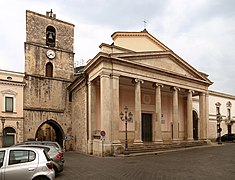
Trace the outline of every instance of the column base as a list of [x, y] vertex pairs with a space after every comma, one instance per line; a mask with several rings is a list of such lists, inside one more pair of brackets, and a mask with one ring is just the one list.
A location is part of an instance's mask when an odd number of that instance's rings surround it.
[[143, 141], [141, 140], [134, 140], [134, 143], [132, 144], [143, 144]]
[[187, 141], [190, 142], [194, 142], [194, 139], [192, 138], [187, 138]]
[[88, 154], [93, 154], [93, 140], [88, 140]]
[[112, 143], [112, 155], [115, 156], [121, 154], [122, 154], [123, 150], [122, 144], [120, 143], [119, 143], [115, 142], [117, 143]]
[[163, 141], [161, 140], [157, 140], [152, 143], [156, 144], [163, 144]]
[[180, 139], [173, 139], [172, 142], [175, 143], [179, 143], [180, 141]]

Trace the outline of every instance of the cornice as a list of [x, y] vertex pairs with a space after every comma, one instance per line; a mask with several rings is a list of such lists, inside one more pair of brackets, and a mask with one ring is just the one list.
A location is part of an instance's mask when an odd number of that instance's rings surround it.
[[120, 31], [114, 32], [111, 36], [114, 41], [118, 36], [126, 37], [130, 36], [128, 37], [139, 36], [143, 36], [147, 37], [157, 44], [158, 45], [162, 47], [162, 48], [166, 50], [170, 50], [170, 48], [169, 48], [153, 36], [149, 33], [148, 32], [147, 30], [143, 30], [145, 31], [137, 32], [122, 32]]
[[39, 47], [46, 49], [51, 49], [56, 51], [67, 52], [65, 53], [76, 54], [72, 51], [70, 51], [55, 47], [50, 47], [40, 44], [34, 42], [30, 42], [28, 41], [23, 43], [34, 46]]
[[209, 91], [209, 95], [212, 95], [224, 98], [227, 98], [235, 100], [235, 96], [233, 95], [228, 94], [214, 91], [210, 90]]
[[68, 25], [70, 25], [74, 27], [75, 27], [75, 25], [71, 23], [61, 20], [55, 18], [51, 18], [45, 15], [41, 14], [28, 10], [26, 10], [26, 14], [29, 13], [39, 16], [45, 18], [49, 20], [51, 20], [64, 23]]
[[27, 80], [28, 75], [29, 76], [41, 79], [46, 79], [50, 80], [61, 81], [69, 83], [74, 82], [66, 79], [51, 77], [47, 77], [39, 75], [27, 74], [25, 72], [25, 79]]
[[39, 108], [35, 107], [24, 107], [23, 110], [26, 111], [38, 111], [45, 112], [60, 113], [64, 113], [64, 109], [55, 109], [45, 108], [41, 108], [37, 107]]
[[5, 80], [0, 80], [0, 84], [6, 85], [17, 86], [23, 86], [21, 87], [25, 86], [25, 83], [23, 82], [9, 81]]

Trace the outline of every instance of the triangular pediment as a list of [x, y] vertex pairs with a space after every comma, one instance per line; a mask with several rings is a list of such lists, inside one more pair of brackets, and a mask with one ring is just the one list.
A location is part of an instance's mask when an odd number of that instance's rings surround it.
[[162, 43], [145, 30], [144, 31], [138, 32], [116, 32], [111, 36], [114, 42], [114, 45], [131, 50], [136, 52], [151, 51], [167, 51], [170, 49], [167, 47]]
[[17, 95], [17, 93], [9, 89], [1, 91], [2, 94], [8, 94]]
[[190, 65], [185, 61], [176, 55], [172, 52], [141, 52], [143, 53], [119, 54], [118, 57], [119, 58], [131, 61], [139, 65], [144, 65], [148, 67], [157, 69], [162, 71], [168, 73], [179, 75], [200, 80], [208, 81], [208, 80], [205, 76]]

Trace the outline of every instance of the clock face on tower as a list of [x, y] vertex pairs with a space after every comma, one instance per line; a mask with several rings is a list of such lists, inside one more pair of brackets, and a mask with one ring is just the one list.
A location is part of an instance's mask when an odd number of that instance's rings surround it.
[[52, 50], [48, 50], [47, 52], [47, 56], [50, 60], [51, 59], [55, 58], [55, 52]]

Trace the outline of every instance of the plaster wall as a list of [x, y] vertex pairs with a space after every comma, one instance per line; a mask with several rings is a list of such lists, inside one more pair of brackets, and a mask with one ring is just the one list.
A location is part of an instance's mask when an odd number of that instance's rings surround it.
[[[15, 131], [15, 143], [19, 142], [23, 140], [23, 111], [23, 92], [24, 86], [23, 79], [24, 75], [23, 73], [0, 70], [0, 117], [5, 120], [4, 127], [4, 128], [9, 127], [13, 128]], [[13, 97], [13, 112], [6, 112], [5, 109], [5, 97]], [[3, 123], [0, 123], [1, 135], [2, 136], [2, 128]]]
[[151, 42], [147, 36], [140, 36], [142, 37], [134, 36], [126, 36], [124, 37], [119, 37], [114, 40], [114, 44], [117, 46], [119, 46], [128, 49], [138, 52], [143, 51], [163, 51], [163, 48], [162, 48], [152, 41]]

